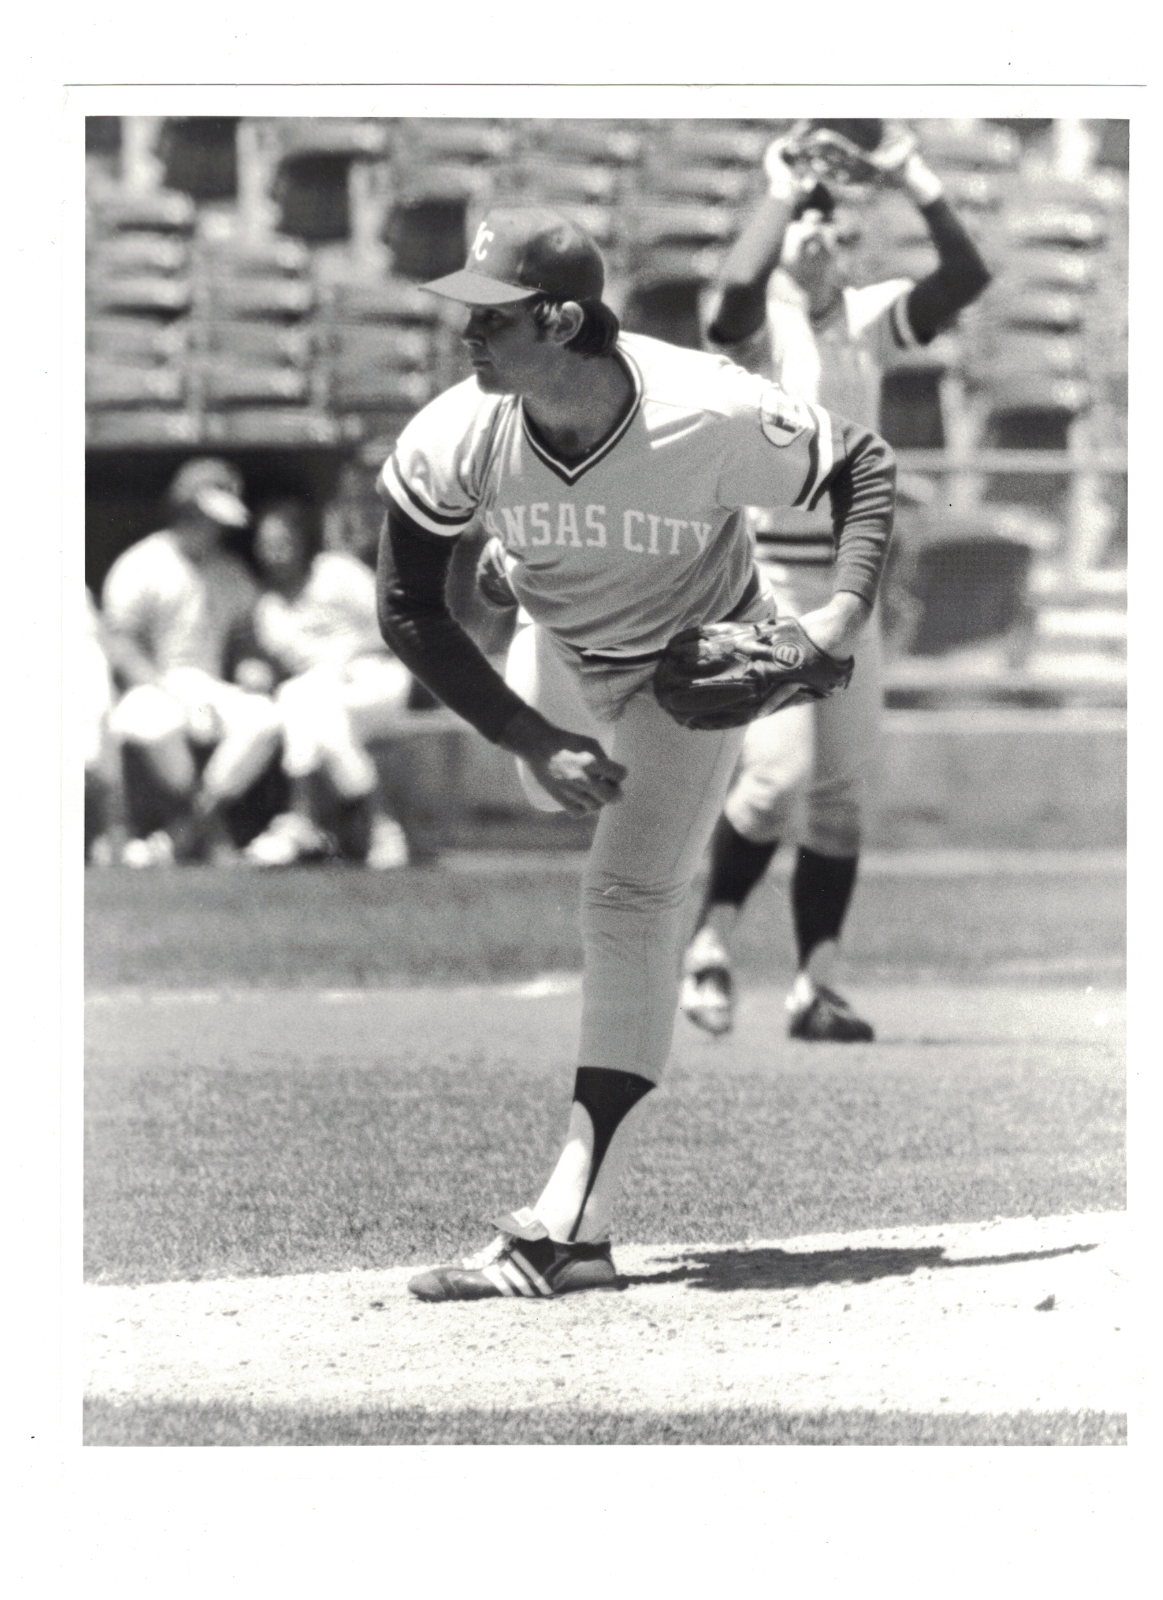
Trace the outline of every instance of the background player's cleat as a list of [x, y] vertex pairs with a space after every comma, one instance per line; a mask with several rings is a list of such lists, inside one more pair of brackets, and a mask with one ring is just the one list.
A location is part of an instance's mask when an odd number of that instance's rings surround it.
[[542, 1225], [521, 1226], [522, 1238], [503, 1230], [489, 1247], [460, 1264], [432, 1269], [413, 1278], [408, 1285], [410, 1292], [425, 1301], [470, 1300], [495, 1297], [548, 1298], [589, 1289], [618, 1289], [623, 1286], [614, 1266], [609, 1242], [566, 1244], [544, 1237], [530, 1239], [528, 1234], [545, 1231]]
[[734, 999], [733, 982], [729, 968], [719, 965], [684, 974], [680, 995], [680, 1005], [683, 1012], [694, 1024], [715, 1036], [721, 1036], [730, 1031], [733, 1025]]
[[874, 1040], [874, 1031], [871, 1025], [857, 1015], [846, 1001], [832, 990], [820, 986], [807, 1003], [789, 1007], [788, 1033], [790, 1037], [813, 1041], [866, 1042]]
[[122, 851], [121, 862], [125, 866], [137, 869], [174, 865], [175, 851], [173, 837], [164, 830], [158, 830], [143, 838], [133, 838], [127, 841]]
[[245, 849], [244, 856], [250, 864], [266, 868], [285, 867], [297, 864], [327, 860], [335, 854], [334, 844], [330, 837], [305, 817], [289, 812], [276, 816], [265, 832], [253, 840]]
[[389, 816], [379, 815], [373, 823], [371, 842], [366, 858], [366, 866], [372, 870], [392, 870], [407, 866], [409, 862], [409, 849], [406, 835], [399, 822]]

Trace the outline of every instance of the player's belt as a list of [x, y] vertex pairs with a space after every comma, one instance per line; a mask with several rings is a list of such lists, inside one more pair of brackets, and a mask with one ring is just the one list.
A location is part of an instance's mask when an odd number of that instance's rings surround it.
[[[585, 650], [577, 652], [584, 660], [607, 662], [624, 666], [642, 665], [658, 660], [664, 653], [663, 649], [634, 655]], [[753, 567], [751, 575], [740, 599], [720, 621], [735, 621], [746, 611], [760, 593], [760, 581], [758, 573]]]

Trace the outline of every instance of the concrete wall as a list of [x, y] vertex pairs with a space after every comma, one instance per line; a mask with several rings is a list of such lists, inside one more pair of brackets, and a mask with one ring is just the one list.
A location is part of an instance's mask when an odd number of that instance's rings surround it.
[[[1032, 711], [985, 709], [885, 712], [883, 760], [870, 811], [867, 842], [873, 848], [1025, 848], [1068, 849], [1119, 848], [1126, 844], [1126, 714], [1115, 710]], [[397, 783], [418, 805], [418, 821], [447, 842], [477, 843], [484, 833], [495, 844], [569, 846], [584, 842], [585, 827], [534, 813], [522, 797], [510, 757], [466, 730], [403, 741], [393, 761]], [[457, 725], [437, 712], [445, 729]]]
[[1090, 848], [1126, 846], [1126, 713], [1115, 710], [1030, 711], [995, 709], [937, 711], [898, 711], [884, 714], [884, 756], [868, 844], [891, 848], [952, 846], [1006, 848]]

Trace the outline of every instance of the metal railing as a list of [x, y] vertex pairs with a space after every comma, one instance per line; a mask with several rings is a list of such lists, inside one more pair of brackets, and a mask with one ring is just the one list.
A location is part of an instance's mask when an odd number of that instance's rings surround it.
[[1128, 454], [1125, 449], [1055, 450], [976, 448], [964, 451], [929, 449], [903, 449], [896, 451], [899, 471], [958, 482], [952, 501], [961, 511], [980, 504], [983, 481], [991, 477], [1017, 476], [1064, 480], [1068, 483], [1065, 509], [1062, 548], [1050, 556], [1066, 584], [1083, 588], [1105, 550], [1112, 526], [1111, 512], [1101, 490], [1102, 479], [1128, 476]]

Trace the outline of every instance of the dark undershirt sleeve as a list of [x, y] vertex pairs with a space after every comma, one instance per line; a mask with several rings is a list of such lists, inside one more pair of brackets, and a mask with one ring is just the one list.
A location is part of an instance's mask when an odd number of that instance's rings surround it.
[[954, 211], [942, 197], [921, 209], [939, 258], [939, 264], [933, 273], [914, 285], [907, 298], [907, 315], [913, 331], [920, 344], [928, 344], [967, 305], [979, 295], [990, 281], [990, 274], [976, 246]]
[[451, 614], [446, 601], [446, 583], [455, 539], [428, 533], [391, 504], [382, 530], [377, 568], [377, 603], [380, 628], [391, 649], [425, 687], [490, 741], [498, 743], [508, 722], [526, 703], [512, 691]]
[[836, 563], [833, 579], [833, 592], [854, 592], [870, 605], [874, 604], [894, 524], [896, 458], [887, 443], [869, 430], [832, 414], [834, 443], [843, 449], [823, 491], [829, 495], [836, 541]]

